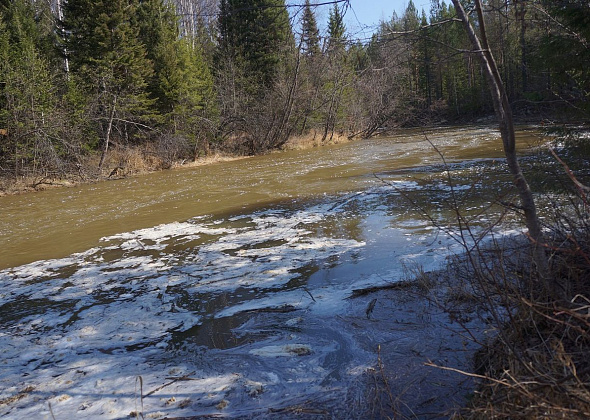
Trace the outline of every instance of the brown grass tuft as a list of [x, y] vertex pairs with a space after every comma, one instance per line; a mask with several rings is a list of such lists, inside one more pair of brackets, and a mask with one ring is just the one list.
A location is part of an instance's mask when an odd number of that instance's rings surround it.
[[[481, 384], [463, 418], [470, 419], [508, 418], [513, 419], [590, 419], [590, 275], [590, 230], [585, 212], [578, 211], [576, 217], [568, 216], [568, 223], [563, 223], [564, 211], [556, 216], [551, 234], [552, 242], [545, 245], [551, 256], [551, 273], [561, 286], [567, 299], [557, 298], [549, 299], [525, 287], [515, 287], [507, 292], [506, 287], [510, 282], [502, 275], [490, 282], [478, 282], [486, 287], [486, 296], [501, 296], [497, 299], [489, 298], [489, 308], [503, 314], [495, 324], [498, 335], [479, 351], [475, 361], [476, 373], [482, 377]], [[530, 274], [525, 260], [517, 269], [521, 279], [529, 280]]]
[[282, 147], [283, 150], [303, 150], [333, 144], [340, 144], [349, 142], [352, 140], [344, 133], [333, 133], [333, 136], [328, 135], [327, 139], [322, 142], [323, 134], [316, 130], [312, 130], [307, 133], [302, 135], [290, 137], [288, 141]]

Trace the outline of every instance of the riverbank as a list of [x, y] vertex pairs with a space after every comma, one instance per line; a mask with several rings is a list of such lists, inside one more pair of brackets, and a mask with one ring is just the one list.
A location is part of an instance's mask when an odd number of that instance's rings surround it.
[[[101, 155], [97, 152], [84, 157], [75, 165], [60, 174], [47, 174], [23, 175], [16, 177], [12, 175], [0, 174], [0, 197], [67, 187], [144, 175], [160, 171], [195, 167], [249, 158], [250, 156], [233, 154], [222, 148], [212, 148], [207, 155], [199, 155], [192, 160], [172, 157], [156, 151], [150, 146], [133, 146], [113, 145], [100, 174], [97, 170]], [[354, 140], [342, 133], [334, 133], [322, 142], [322, 134], [314, 131], [302, 136], [293, 136], [278, 150], [264, 152], [270, 153], [288, 150], [303, 150], [331, 145], [347, 143]]]
[[114, 150], [107, 161], [102, 175], [98, 175], [96, 169], [99, 159], [98, 155], [87, 157], [85, 165], [80, 167], [78, 173], [66, 174], [62, 177], [52, 176], [22, 176], [17, 178], [11, 177], [0, 177], [0, 196], [14, 195], [42, 191], [57, 188], [72, 187], [84, 184], [88, 184], [138, 176], [161, 171], [202, 166], [221, 162], [225, 162], [247, 158], [247, 156], [236, 156], [220, 153], [213, 153], [207, 156], [200, 157], [193, 161], [179, 160], [167, 165], [163, 165], [161, 160], [152, 158], [146, 159], [145, 154], [141, 149], [128, 148], [122, 153]]
[[[499, 238], [452, 257], [444, 269], [428, 273], [418, 273], [405, 282], [359, 291], [361, 309], [366, 306], [367, 318], [380, 320], [381, 325], [364, 327], [372, 334], [376, 331], [386, 332], [372, 343], [379, 349], [373, 373], [367, 383], [370, 397], [366, 398], [372, 418], [450, 418], [466, 420], [505, 418], [526, 420], [543, 418], [584, 420], [590, 418], [590, 305], [589, 289], [590, 249], [587, 217], [571, 221], [576, 227], [573, 233], [558, 225], [548, 227], [555, 235], [546, 246], [552, 250], [550, 275], [565, 291], [566, 299], [541, 295], [535, 288], [535, 274], [531, 272], [531, 244], [521, 235]], [[387, 332], [400, 328], [406, 339], [387, 340]], [[414, 341], [408, 339], [414, 330], [421, 331]]]
[[[193, 158], [179, 157], [166, 148], [156, 149], [153, 144], [139, 145], [126, 145], [113, 143], [101, 172], [97, 170], [100, 159], [100, 152], [80, 157], [76, 163], [67, 165], [58, 172], [15, 176], [14, 174], [0, 173], [0, 196], [13, 195], [99, 182], [138, 176], [161, 171], [202, 166], [216, 163], [249, 158], [256, 155], [245, 155], [234, 152], [241, 149], [235, 140], [229, 140], [227, 144], [208, 147], [206, 155], [199, 153]], [[322, 141], [323, 133], [313, 130], [304, 135], [292, 136], [278, 149], [264, 151], [260, 154], [278, 153], [282, 151], [303, 150], [351, 142], [360, 140], [342, 132], [333, 132]], [[522, 116], [516, 120], [521, 127], [534, 127], [561, 136], [568, 136], [572, 130], [587, 131], [589, 124], [580, 120], [578, 125], [562, 117], [556, 116], [552, 119], [528, 116]], [[426, 130], [468, 127], [470, 122], [475, 126], [496, 127], [495, 117], [491, 115], [473, 120], [466, 120], [453, 123], [441, 122], [436, 126], [422, 127]], [[379, 132], [377, 136], [394, 136], [404, 131], [415, 132], [416, 128], [408, 127]]]

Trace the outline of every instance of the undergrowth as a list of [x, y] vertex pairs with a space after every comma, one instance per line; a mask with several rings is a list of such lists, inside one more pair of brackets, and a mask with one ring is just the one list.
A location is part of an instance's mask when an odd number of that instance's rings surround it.
[[[548, 155], [542, 157], [554, 159], [559, 177], [552, 173], [536, 179], [538, 186], [546, 190], [547, 196], [538, 196], [539, 206], [543, 208], [544, 243], [535, 245], [544, 247], [549, 263], [549, 278], [554, 290], [549, 292], [534, 269], [531, 244], [525, 237], [496, 239], [492, 232], [508, 217], [520, 212], [520, 206], [498, 199], [505, 209], [483, 234], [472, 222], [477, 220], [465, 216], [461, 209], [462, 202], [449, 174], [447, 181], [451, 193], [446, 205], [453, 210], [459, 230], [450, 229], [462, 246], [464, 252], [451, 261], [442, 277], [446, 295], [435, 303], [444, 309], [452, 322], [456, 322], [480, 347], [473, 360], [473, 369], [469, 372], [430, 362], [427, 366], [456, 372], [477, 380], [478, 384], [465, 407], [451, 415], [455, 419], [590, 419], [590, 196], [588, 163], [584, 158], [590, 148], [590, 134], [574, 130], [576, 132], [558, 133]], [[468, 325], [469, 315], [474, 312], [487, 327], [488, 333], [482, 340]], [[418, 210], [440, 229], [448, 229], [414, 202]], [[571, 169], [565, 161], [578, 160]], [[409, 418], [399, 415], [389, 418]], [[438, 152], [446, 167], [444, 156]]]
[[560, 161], [575, 187], [576, 195], [571, 197], [568, 205], [553, 206], [552, 213], [545, 219], [546, 239], [545, 247], [550, 263], [550, 277], [560, 290], [559, 296], [549, 296], [542, 292], [527, 256], [514, 257], [513, 252], [497, 247], [495, 256], [477, 246], [470, 249], [466, 259], [470, 291], [491, 316], [491, 327], [497, 332], [477, 353], [474, 361], [475, 373], [463, 373], [478, 378], [480, 383], [469, 404], [458, 417], [464, 419], [586, 419], [590, 418], [590, 209], [588, 198], [589, 189], [575, 177], [566, 164]]

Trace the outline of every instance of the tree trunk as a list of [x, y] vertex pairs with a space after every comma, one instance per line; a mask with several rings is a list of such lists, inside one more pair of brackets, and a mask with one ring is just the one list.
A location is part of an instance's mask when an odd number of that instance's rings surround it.
[[115, 94], [112, 101], [112, 106], [109, 118], [105, 135], [104, 143], [102, 152], [98, 168], [99, 176], [102, 172], [102, 168], [106, 159], [109, 147], [110, 141], [110, 137], [112, 130], [113, 123], [116, 109], [117, 97]]
[[550, 281], [548, 274], [548, 261], [544, 249], [544, 240], [540, 221], [538, 217], [533, 194], [522, 172], [516, 156], [516, 143], [514, 126], [511, 107], [495, 61], [491, 52], [487, 39], [482, 9], [481, 0], [475, 0], [475, 5], [478, 16], [480, 32], [480, 37], [478, 37], [464, 10], [460, 0], [452, 0], [458, 16], [463, 23], [476, 53], [480, 58], [492, 96], [495, 112], [498, 120], [503, 146], [509, 169], [520, 198], [525, 217], [525, 221], [532, 247], [534, 266], [547, 294], [558, 294], [557, 284]]
[[526, 23], [525, 16], [527, 11], [525, 2], [521, 0], [516, 6], [516, 10], [517, 18], [520, 24], [520, 31], [519, 38], [521, 50], [521, 66], [522, 88], [522, 92], [526, 93], [528, 89], [528, 70], [527, 55], [526, 32]]

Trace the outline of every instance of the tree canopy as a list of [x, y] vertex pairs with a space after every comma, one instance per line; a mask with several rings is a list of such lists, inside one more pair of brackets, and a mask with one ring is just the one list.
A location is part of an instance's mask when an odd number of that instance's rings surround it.
[[[287, 5], [284, 0], [222, 0], [218, 3], [181, 0], [76, 0], [45, 2], [30, 0], [1, 1], [0, 64], [0, 92], [0, 166], [5, 174], [19, 174], [31, 170], [69, 171], [78, 168], [85, 154], [103, 155], [99, 167], [117, 164], [108, 161], [109, 145], [120, 148], [140, 146], [165, 154], [169, 160], [191, 158], [207, 151], [210, 145], [236, 153], [254, 153], [283, 144], [290, 136], [317, 132], [323, 140], [336, 135], [369, 136], [384, 128], [466, 120], [493, 113], [493, 103], [480, 65], [449, 1], [431, 0], [429, 10], [421, 10], [410, 0], [404, 12], [382, 21], [370, 39], [360, 38], [346, 29], [343, 3]], [[490, 44], [516, 115], [571, 115], [584, 118], [590, 107], [589, 33], [590, 5], [582, 0], [532, 0], [513, 2], [488, 0], [483, 9]]]

